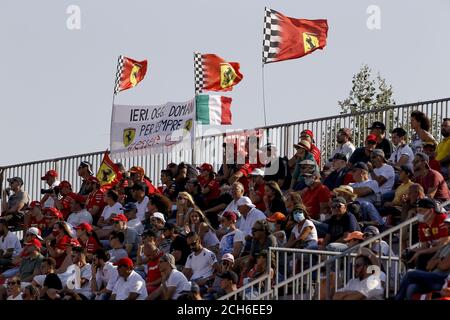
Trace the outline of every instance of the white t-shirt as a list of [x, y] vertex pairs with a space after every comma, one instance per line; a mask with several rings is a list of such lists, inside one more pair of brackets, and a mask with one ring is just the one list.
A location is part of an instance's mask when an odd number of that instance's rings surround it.
[[5, 254], [7, 250], [13, 248], [13, 252], [12, 256], [13, 258], [17, 256], [18, 256], [22, 249], [22, 247], [18, 238], [16, 234], [10, 231], [9, 230], [6, 236], [7, 237], [0, 237], [0, 249], [2, 249]]
[[110, 262], [106, 262], [103, 268], [97, 271], [96, 276], [97, 288], [99, 289], [105, 287], [109, 290], [113, 290], [115, 283], [117, 280], [118, 275], [117, 271], [117, 267], [113, 265], [114, 264]]
[[222, 212], [220, 215], [221, 217], [222, 215], [222, 214], [228, 211], [231, 211], [236, 213], [239, 219], [240, 215], [241, 216], [238, 210], [237, 201], [238, 200], [232, 200]]
[[123, 214], [122, 205], [118, 202], [115, 203], [115, 204], [111, 206], [107, 205], [104, 208], [102, 212], [101, 217], [103, 217], [104, 220], [106, 220], [110, 218], [112, 214]]
[[176, 290], [171, 299], [175, 300], [179, 297], [181, 292], [183, 291], [185, 286], [188, 282], [188, 281], [184, 274], [181, 272], [175, 269], [173, 269], [165, 283], [166, 287], [168, 288], [172, 287], [176, 287]]
[[349, 185], [353, 188], [358, 188], [367, 187], [373, 190], [375, 194], [379, 192], [379, 187], [377, 182], [373, 180], [367, 180], [367, 181], [351, 183]]
[[75, 289], [76, 292], [83, 295], [89, 299], [92, 295], [91, 286], [90, 282], [92, 277], [92, 272], [91, 265], [89, 264], [85, 264], [80, 270], [80, 278], [82, 279], [86, 279], [89, 281], [86, 281], [84, 285], [79, 289]]
[[145, 196], [142, 202], [141, 203], [137, 202], [135, 202], [137, 209], [136, 217], [141, 221], [143, 221], [145, 218], [145, 213], [146, 213], [148, 209], [147, 207], [149, 200], [148, 196]]
[[389, 159], [394, 165], [400, 160], [401, 156], [405, 155], [406, 156], [408, 157], [408, 162], [405, 164], [408, 166], [412, 169], [413, 168], [413, 164], [412, 163], [414, 158], [414, 154], [411, 148], [407, 144], [405, 145], [396, 147], [391, 155]]
[[361, 281], [357, 278], [351, 279], [346, 285], [346, 286], [341, 289], [337, 290], [337, 292], [350, 291], [356, 291], [362, 294], [368, 299], [380, 299], [383, 294], [383, 289], [381, 283], [380, 277], [374, 276], [376, 275], [372, 275]]
[[379, 186], [379, 192], [384, 193], [389, 192], [387, 191], [392, 191], [395, 181], [395, 173], [394, 169], [391, 165], [385, 164], [383, 164], [380, 168], [376, 168], [374, 169], [374, 173], [378, 176], [382, 176], [386, 178], [388, 180], [381, 186]]
[[[54, 199], [52, 197], [48, 197], [46, 201], [44, 203], [43, 208], [49, 208], [54, 207]], [[50, 187], [52, 189], [60, 184], [60, 181], [56, 180], [55, 181]]]
[[23, 300], [22, 293], [20, 293], [15, 297], [14, 297], [11, 295], [7, 297], [7, 300]]
[[226, 234], [222, 237], [220, 241], [219, 248], [220, 253], [219, 256], [222, 257], [223, 255], [227, 253], [231, 253], [232, 254], [234, 250], [234, 244], [238, 242], [242, 242], [244, 245], [245, 241], [245, 236], [244, 234], [241, 230], [237, 229], [235, 230], [230, 232]]
[[144, 227], [140, 220], [137, 218], [130, 220], [127, 223], [127, 228], [129, 229], [133, 229], [140, 235], [143, 233], [144, 229]]
[[93, 220], [92, 215], [85, 209], [82, 210], [78, 212], [74, 212], [69, 215], [67, 219], [67, 222], [71, 224], [74, 227], [76, 227], [82, 223], [87, 223], [92, 224]]
[[139, 293], [137, 300], [145, 300], [147, 297], [147, 291], [144, 279], [140, 275], [133, 270], [126, 280], [122, 277], [119, 277], [114, 287], [113, 292], [116, 296], [115, 300], [124, 300], [128, 298], [130, 293]]
[[255, 222], [259, 220], [265, 220], [266, 216], [263, 212], [256, 208], [252, 208], [247, 214], [246, 218], [242, 215], [239, 219], [237, 223], [237, 227], [243, 232], [245, 236], [249, 235], [252, 236], [252, 232], [251, 230]]
[[318, 237], [317, 230], [315, 226], [311, 220], [307, 219], [306, 219], [300, 231], [299, 232], [298, 225], [297, 223], [292, 230], [292, 232], [297, 240], [298, 240], [300, 236], [306, 227], [312, 227], [312, 229], [311, 231], [305, 240], [305, 242], [307, 242], [313, 240], [318, 241]]
[[213, 265], [218, 262], [215, 254], [209, 250], [204, 247], [201, 252], [197, 255], [191, 253], [188, 257], [186, 261], [185, 267], [192, 269], [193, 272], [190, 281], [194, 280], [207, 278], [211, 276], [214, 272]]
[[[340, 153], [344, 154], [347, 158], [347, 161], [356, 149], [352, 142], [348, 141], [347, 142], [337, 147], [333, 152], [329, 158], [330, 159], [332, 159], [333, 158], [335, 154]], [[332, 163], [329, 161], [326, 163], [329, 165]]]

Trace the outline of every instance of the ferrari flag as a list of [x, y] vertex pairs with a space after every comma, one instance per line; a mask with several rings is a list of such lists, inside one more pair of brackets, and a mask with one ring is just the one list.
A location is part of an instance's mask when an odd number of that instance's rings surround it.
[[237, 84], [242, 80], [243, 76], [240, 71], [240, 64], [237, 62], [228, 62], [214, 54], [206, 54], [194, 53], [195, 82], [196, 94], [200, 93], [203, 91], [231, 91], [233, 86]]
[[135, 86], [144, 79], [147, 69], [147, 60], [140, 61], [136, 61], [130, 58], [121, 55], [119, 56], [115, 83], [114, 94], [116, 94], [121, 91], [126, 90]]
[[264, 21], [263, 58], [263, 64], [299, 58], [311, 53], [318, 49], [323, 49], [326, 45], [328, 29], [327, 19], [316, 20], [298, 19], [285, 16], [274, 10], [266, 8]]
[[106, 151], [96, 176], [99, 181], [101, 186], [105, 188], [109, 188], [112, 187], [119, 182], [122, 178], [122, 174], [119, 169], [111, 159], [110, 159], [108, 150]]

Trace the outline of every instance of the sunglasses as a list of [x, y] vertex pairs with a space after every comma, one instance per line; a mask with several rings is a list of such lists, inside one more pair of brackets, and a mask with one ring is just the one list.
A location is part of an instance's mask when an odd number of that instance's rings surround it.
[[8, 282], [7, 285], [8, 286], [18, 285], [21, 283], [14, 281], [10, 281], [12, 282]]
[[262, 231], [264, 229], [260, 229], [252, 228], [252, 230], [251, 228], [252, 232]]
[[378, 144], [376, 142], [372, 141], [367, 141], [368, 144], [373, 145]]
[[331, 205], [331, 209], [332, 208], [336, 209], [341, 207], [342, 204], [340, 203], [335, 203]]

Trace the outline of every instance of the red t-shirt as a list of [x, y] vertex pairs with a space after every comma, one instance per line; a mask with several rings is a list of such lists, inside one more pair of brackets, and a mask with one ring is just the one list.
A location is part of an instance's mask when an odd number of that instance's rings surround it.
[[147, 283], [155, 281], [161, 278], [161, 274], [159, 268], [159, 261], [160, 257], [164, 255], [164, 254], [165, 253], [161, 252], [156, 260], [149, 260], [147, 264], [148, 269], [147, 274], [146, 281]]
[[62, 198], [60, 201], [63, 207], [64, 208], [60, 210], [63, 216], [63, 217], [65, 221], [70, 214], [71, 212], [71, 206], [72, 202], [76, 197], [77, 196], [75, 193], [71, 192]]
[[416, 182], [420, 184], [424, 189], [426, 194], [428, 194], [428, 190], [437, 186], [437, 190], [434, 196], [434, 199], [441, 200], [445, 201], [450, 199], [450, 193], [447, 185], [442, 175], [437, 171], [430, 169], [428, 175], [424, 177], [417, 177]]
[[41, 220], [37, 220], [37, 218], [35, 217], [30, 217], [29, 223], [26, 227], [27, 229], [31, 227], [35, 227], [42, 231], [43, 230], [48, 227], [45, 219], [44, 216]]
[[258, 196], [259, 196], [260, 200], [259, 202], [253, 204], [256, 206], [257, 210], [258, 209], [264, 212], [265, 212], [266, 208], [265, 204], [263, 199], [265, 194], [265, 184], [263, 183], [259, 185], [256, 185], [255, 187], [255, 191]]
[[87, 253], [89, 253], [93, 254], [96, 250], [101, 248], [101, 247], [97, 242], [93, 236], [91, 236], [86, 242], [82, 242], [80, 238], [79, 241], [82, 247], [85, 248], [86, 248]]
[[208, 203], [212, 200], [218, 198], [220, 194], [220, 185], [218, 181], [214, 179], [211, 179], [205, 182], [205, 185], [202, 185], [203, 188], [209, 188], [209, 193], [205, 195], [207, 203]]
[[441, 213], [436, 215], [430, 227], [428, 224], [422, 223], [419, 224], [419, 238], [420, 242], [428, 242], [440, 239], [448, 236], [448, 231], [447, 227], [444, 223], [445, 218], [446, 220], [447, 214]]
[[311, 144], [311, 148], [310, 152], [313, 156], [316, 162], [320, 169], [321, 159], [321, 154], [319, 149], [313, 144]]
[[311, 218], [318, 219], [320, 215], [320, 203], [327, 203], [330, 199], [331, 195], [330, 191], [325, 185], [321, 184], [313, 189], [309, 188], [305, 188], [301, 196], [304, 204], [306, 207]]
[[430, 168], [439, 172], [441, 171], [441, 167], [440, 162], [435, 159], [429, 159], [429, 164]]
[[106, 205], [103, 199], [104, 197], [105, 189], [101, 188], [95, 192], [91, 192], [87, 197], [87, 201], [86, 210], [88, 210], [88, 211], [94, 207], [94, 206], [98, 206], [99, 208], [99, 212], [98, 210], [97, 215], [101, 214], [105, 205]]
[[158, 189], [154, 186], [150, 180], [144, 178], [143, 182], [146, 184], [147, 188], [147, 193], [146, 195], [148, 196], [156, 193], [160, 193]]
[[249, 180], [249, 176], [250, 174], [254, 169], [262, 167], [262, 165], [259, 161], [259, 159], [258, 158], [258, 163], [254, 164], [246, 163], [239, 169], [239, 172], [242, 172], [243, 176], [237, 181], [241, 183], [242, 183], [244, 187], [244, 190], [245, 194], [248, 194], [249, 188], [248, 190]]

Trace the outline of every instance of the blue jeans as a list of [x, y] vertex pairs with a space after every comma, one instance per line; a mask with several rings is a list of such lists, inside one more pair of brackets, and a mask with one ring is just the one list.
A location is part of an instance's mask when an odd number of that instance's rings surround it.
[[401, 282], [399, 290], [394, 300], [411, 300], [414, 294], [421, 293], [426, 293], [432, 291], [436, 291], [441, 290], [444, 284], [447, 277], [447, 273], [439, 272], [430, 272], [419, 270], [413, 270], [407, 272]]
[[335, 243], [329, 243], [326, 247], [327, 250], [329, 251], [338, 252], [342, 252], [348, 249], [348, 245], [343, 243], [333, 242]]

